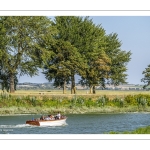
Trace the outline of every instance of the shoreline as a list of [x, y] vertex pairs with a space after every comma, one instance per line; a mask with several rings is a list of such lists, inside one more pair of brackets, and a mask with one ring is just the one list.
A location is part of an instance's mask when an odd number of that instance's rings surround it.
[[31, 108], [23, 107], [15, 107], [13, 106], [8, 108], [9, 107], [0, 108], [0, 116], [11, 115], [25, 115], [42, 114], [53, 114], [59, 111], [60, 112], [63, 114], [96, 114], [105, 114], [122, 113], [150, 113], [150, 109], [149, 107], [142, 109], [144, 108], [139, 109], [138, 107], [134, 106], [124, 107], [122, 108], [109, 106], [101, 107], [90, 107], [92, 108], [84, 107], [79, 107], [71, 108], [73, 109], [62, 107], [64, 108], [60, 108], [50, 107], [52, 108], [46, 107], [42, 107], [44, 108], [38, 107], [29, 107]]
[[[94, 113], [90, 112], [92, 113], [83, 113], [86, 114], [120, 114], [118, 113], [122, 114], [133, 113], [137, 114], [135, 113], [149, 113], [150, 115], [150, 112], [122, 112], [108, 113]], [[32, 115], [41, 115], [43, 114], [38, 114], [32, 113], [34, 114], [29, 113], [31, 114], [0, 114], [0, 116], [19, 116]], [[75, 113], [78, 115], [81, 115], [77, 113]], [[68, 114], [67, 113], [67, 115], [68, 115]]]

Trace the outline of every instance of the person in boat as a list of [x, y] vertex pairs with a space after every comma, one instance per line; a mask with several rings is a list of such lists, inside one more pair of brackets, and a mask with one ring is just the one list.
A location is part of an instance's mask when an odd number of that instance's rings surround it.
[[47, 115], [49, 116], [45, 117], [44, 121], [45, 120], [51, 120], [51, 115]]
[[50, 120], [50, 117], [47, 117], [43, 120]]
[[58, 113], [55, 117], [55, 119], [60, 119], [61, 117], [61, 115], [59, 111]]
[[54, 116], [52, 115], [48, 115], [48, 120], [55, 120]]
[[50, 115], [49, 115], [45, 117], [44, 120], [50, 120]]
[[50, 120], [55, 120], [54, 116], [52, 115], [50, 115]]
[[52, 115], [48, 115], [48, 116], [43, 119], [45, 120], [55, 120], [54, 116]]
[[41, 115], [40, 120], [44, 120], [45, 118], [46, 117], [42, 116]]

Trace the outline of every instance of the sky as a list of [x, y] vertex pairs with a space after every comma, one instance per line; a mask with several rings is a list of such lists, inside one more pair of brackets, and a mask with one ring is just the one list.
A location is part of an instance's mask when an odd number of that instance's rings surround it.
[[[89, 16], [93, 21], [93, 23], [97, 24], [101, 24], [101, 25], [105, 30], [106, 34], [114, 33], [118, 33], [118, 37], [122, 44], [121, 49], [127, 51], [131, 51], [132, 55], [131, 54], [131, 59], [128, 63], [127, 65], [127, 69], [128, 69], [126, 73], [128, 74], [127, 79], [126, 81], [130, 84], [144, 84], [141, 80], [144, 76], [142, 73], [145, 69], [150, 63], [150, 58], [149, 60], [150, 54], [150, 16]], [[48, 82], [47, 78], [46, 80], [43, 74], [39, 72], [39, 75], [34, 77], [24, 76], [19, 78], [19, 83], [25, 82], [38, 83], [43, 83]], [[80, 77], [76, 76], [76, 83]]]

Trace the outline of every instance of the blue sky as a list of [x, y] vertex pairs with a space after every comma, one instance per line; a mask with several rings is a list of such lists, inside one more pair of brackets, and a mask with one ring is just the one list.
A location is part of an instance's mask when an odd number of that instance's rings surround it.
[[[150, 45], [150, 17], [148, 16], [90, 16], [95, 24], [101, 24], [101, 25], [105, 30], [107, 35], [108, 34], [113, 33], [117, 33], [119, 39], [122, 43], [121, 50], [131, 51], [132, 55], [131, 54], [131, 59], [127, 66], [128, 70], [127, 72], [128, 76], [127, 78], [127, 82], [131, 84], [144, 84], [140, 81], [143, 77], [142, 73], [145, 69], [150, 63], [150, 58], [149, 60], [150, 54], [150, 49], [149, 51]], [[40, 72], [39, 76], [29, 77], [25, 76], [18, 78], [20, 83], [24, 82], [41, 83], [49, 82], [45, 78]], [[79, 80], [77, 76], [76, 81]]]

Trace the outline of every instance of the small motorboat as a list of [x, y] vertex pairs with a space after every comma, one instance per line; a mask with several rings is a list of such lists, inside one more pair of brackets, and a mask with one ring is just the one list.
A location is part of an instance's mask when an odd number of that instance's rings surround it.
[[59, 126], [66, 125], [66, 123], [67, 117], [65, 116], [61, 116], [61, 118], [57, 119], [59, 118], [51, 118], [53, 119], [43, 118], [38, 119], [28, 120], [26, 122], [26, 124], [38, 126]]

